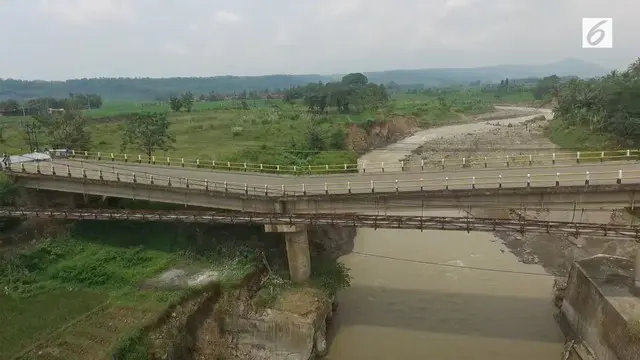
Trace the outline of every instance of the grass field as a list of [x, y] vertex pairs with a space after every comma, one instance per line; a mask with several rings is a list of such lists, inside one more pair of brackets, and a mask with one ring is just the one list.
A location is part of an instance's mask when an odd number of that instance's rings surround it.
[[614, 135], [603, 133], [596, 133], [587, 127], [573, 126], [567, 126], [559, 119], [554, 119], [549, 124], [545, 130], [545, 135], [554, 143], [566, 149], [583, 150], [621, 149], [631, 146], [630, 144], [626, 144], [622, 139], [617, 139]]
[[[304, 106], [286, 104], [279, 100], [248, 100], [249, 110], [239, 109], [239, 101], [197, 102], [192, 112], [171, 113], [171, 131], [176, 137], [175, 149], [166, 153], [162, 152], [156, 156], [223, 161], [233, 161], [304, 166], [311, 165], [354, 163], [357, 155], [344, 147], [350, 123], [364, 126], [371, 121], [383, 122], [399, 117], [411, 118], [424, 127], [453, 124], [464, 120], [463, 115], [482, 113], [492, 108], [490, 102], [476, 93], [468, 91], [446, 95], [438, 98], [432, 96], [401, 94], [393, 98], [384, 108], [355, 115], [331, 113], [316, 120], [329, 152], [317, 153], [308, 150], [308, 136], [311, 120]], [[90, 120], [90, 128], [94, 144], [90, 151], [109, 153], [121, 153], [123, 115], [143, 111], [169, 111], [168, 105], [159, 103], [106, 103], [103, 108], [85, 111]], [[20, 124], [26, 118], [6, 117], [0, 119], [3, 126], [4, 151], [14, 154], [27, 151], [26, 135]], [[45, 148], [47, 141], [45, 135], [40, 133], [40, 142]]]
[[13, 298], [7, 295], [0, 295], [0, 306], [3, 315], [0, 324], [0, 332], [4, 334], [0, 338], [0, 359], [10, 359], [36, 341], [61, 328], [68, 323], [97, 307], [109, 299], [106, 295], [90, 291], [70, 291], [59, 289], [44, 293], [36, 294], [26, 298]]

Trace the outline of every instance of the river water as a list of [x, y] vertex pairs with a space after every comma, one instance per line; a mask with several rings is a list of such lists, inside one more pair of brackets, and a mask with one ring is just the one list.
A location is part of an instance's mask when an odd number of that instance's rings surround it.
[[[341, 292], [338, 297], [339, 308], [331, 330], [331, 346], [328, 358], [332, 360], [354, 360], [423, 359], [446, 360], [555, 360], [561, 358], [564, 338], [552, 317], [553, 307], [551, 300], [553, 279], [538, 265], [523, 265], [492, 233], [471, 233], [440, 231], [358, 229], [354, 252], [340, 259], [351, 269], [353, 279], [351, 288]], [[445, 136], [477, 130], [484, 124], [468, 124], [423, 131], [392, 146], [392, 151], [378, 150], [365, 155], [366, 161], [397, 161], [405, 155], [396, 149], [407, 150], [418, 143], [437, 136]], [[459, 215], [454, 211], [438, 211], [436, 215]], [[505, 123], [522, 121], [531, 117], [499, 121]]]

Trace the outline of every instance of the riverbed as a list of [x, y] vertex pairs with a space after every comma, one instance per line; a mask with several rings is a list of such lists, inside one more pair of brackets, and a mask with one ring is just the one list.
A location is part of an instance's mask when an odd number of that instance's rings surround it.
[[[560, 360], [564, 339], [553, 318], [552, 291], [553, 277], [538, 264], [523, 264], [494, 234], [438, 231], [358, 229], [353, 252], [340, 258], [351, 270], [353, 281], [351, 288], [341, 292], [338, 297], [339, 308], [331, 328], [331, 346], [328, 358], [332, 360], [385, 360], [389, 359], [480, 360]], [[369, 163], [398, 161], [410, 155], [413, 149], [430, 140], [477, 131], [493, 125], [482, 122], [421, 131], [385, 149], [372, 151], [361, 158]], [[492, 121], [490, 123], [515, 124], [529, 120], [532, 116]], [[438, 216], [459, 215], [454, 211], [437, 211]]]

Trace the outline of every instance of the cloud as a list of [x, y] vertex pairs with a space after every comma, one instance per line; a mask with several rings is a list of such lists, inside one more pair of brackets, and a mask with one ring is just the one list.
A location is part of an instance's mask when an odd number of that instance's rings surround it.
[[163, 50], [167, 53], [171, 55], [175, 55], [182, 56], [187, 55], [189, 51], [188, 51], [184, 45], [171, 43], [170, 44], [166, 44], [163, 46]]
[[130, 3], [125, 0], [40, 0], [39, 6], [39, 10], [43, 13], [66, 22], [73, 25], [89, 25], [96, 21], [111, 20], [132, 20], [134, 16], [134, 12]]
[[355, 13], [362, 9], [363, 4], [363, 0], [329, 0], [321, 3], [322, 5], [319, 10], [321, 14], [328, 16], [343, 16]]
[[[55, 79], [83, 76], [170, 76], [253, 75], [275, 73], [337, 73], [405, 68], [467, 67], [514, 63], [546, 63], [572, 57], [593, 61], [612, 68], [624, 67], [638, 56], [636, 34], [640, 32], [640, 26], [634, 17], [640, 10], [639, 0], [618, 0], [608, 3], [596, 0], [327, 0], [322, 2], [279, 0], [237, 0], [233, 2], [218, 0], [196, 0], [164, 1], [160, 7], [155, 0], [8, 0], [2, 7], [3, 20], [0, 24], [0, 32], [13, 34], [10, 42], [0, 42], [0, 53], [12, 53], [10, 57], [0, 57], [0, 77], [19, 77]], [[614, 21], [614, 48], [602, 51], [581, 49], [581, 17], [612, 17]], [[85, 26], [92, 31], [78, 31], [72, 27], [60, 25], [51, 18], [70, 24]], [[224, 27], [235, 24], [234, 29], [230, 31]], [[40, 56], [46, 50], [48, 57]]]
[[242, 19], [240, 15], [231, 12], [223, 11], [219, 11], [214, 14], [213, 18], [213, 22], [226, 24], [227, 23], [236, 23], [241, 21]]

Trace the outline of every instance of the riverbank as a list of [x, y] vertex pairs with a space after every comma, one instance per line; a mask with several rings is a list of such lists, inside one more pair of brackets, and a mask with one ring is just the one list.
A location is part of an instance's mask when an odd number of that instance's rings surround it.
[[[548, 154], [556, 151], [561, 148], [546, 137], [548, 120], [540, 118], [520, 123], [501, 124], [496, 122], [490, 127], [448, 137], [441, 137], [429, 142], [414, 152], [410, 157], [410, 161], [417, 162], [423, 159], [431, 159], [493, 156], [491, 157], [503, 157], [530, 154]], [[567, 275], [572, 263], [576, 260], [602, 253], [606, 254], [634, 258], [634, 241], [614, 240], [604, 237], [581, 236], [577, 238], [565, 235], [543, 235], [498, 233], [497, 235], [522, 262], [529, 264], [540, 264], [551, 274], [562, 277]], [[538, 212], [503, 208], [495, 209], [472, 210], [471, 213], [476, 216], [502, 218], [524, 216], [531, 219], [557, 221], [570, 221], [574, 219], [591, 222], [616, 224], [627, 223], [633, 219], [624, 209], [612, 211], [550, 211]], [[550, 119], [550, 113], [544, 114]], [[520, 166], [529, 166], [526, 162]]]
[[[349, 286], [348, 269], [335, 262], [335, 255], [349, 251], [350, 229], [320, 228], [311, 234], [312, 278], [307, 284], [295, 285], [289, 282], [284, 241], [276, 234], [265, 233], [261, 228], [242, 226], [193, 226], [173, 224], [84, 221], [58, 224], [56, 233], [47, 233], [51, 238], [36, 238], [17, 247], [3, 248], [0, 270], [0, 305], [7, 320], [0, 324], [0, 359], [68, 359], [105, 358], [114, 353], [121, 359], [167, 358], [159, 354], [175, 351], [188, 342], [192, 358], [211, 359], [214, 353], [232, 354], [237, 359], [258, 359], [256, 351], [262, 354], [264, 359], [284, 359], [292, 354], [303, 359], [326, 350], [324, 339], [325, 320], [330, 317], [333, 296], [340, 289]], [[257, 343], [246, 340], [256, 336], [256, 331], [263, 333], [263, 342]], [[194, 335], [188, 339], [182, 337], [185, 327]], [[210, 329], [225, 329], [214, 339]], [[3, 244], [13, 243], [6, 232]], [[281, 338], [294, 339], [292, 343], [280, 342]], [[251, 335], [238, 338], [243, 332]]]

